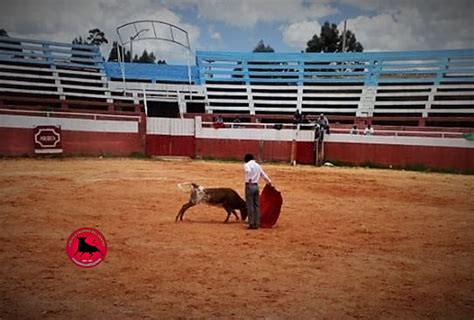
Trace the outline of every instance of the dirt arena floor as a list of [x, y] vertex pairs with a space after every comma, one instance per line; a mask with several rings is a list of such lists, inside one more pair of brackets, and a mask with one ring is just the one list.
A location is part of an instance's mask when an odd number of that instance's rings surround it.
[[[222, 223], [226, 215], [222, 209], [200, 206], [190, 209], [181, 223], [174, 223], [174, 216], [189, 196], [177, 188], [178, 182], [191, 181], [207, 186], [229, 186], [243, 194], [242, 164], [196, 161], [169, 162], [152, 160], [109, 159], [24, 160], [0, 160], [0, 319], [11, 319], [339, 319], [473, 319], [474, 312], [474, 176], [347, 168], [321, 168], [267, 164], [263, 165], [284, 197], [282, 216], [274, 229], [248, 230], [240, 222]], [[81, 269], [68, 260], [65, 249], [66, 241], [71, 231], [85, 226], [98, 228], [108, 240], [108, 253], [104, 262], [93, 269]]]

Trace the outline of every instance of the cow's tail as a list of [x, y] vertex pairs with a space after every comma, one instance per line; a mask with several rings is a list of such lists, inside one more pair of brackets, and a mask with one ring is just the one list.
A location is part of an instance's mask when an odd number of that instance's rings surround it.
[[194, 189], [200, 187], [194, 183], [188, 182], [184, 182], [182, 183], [178, 183], [177, 185], [180, 190], [184, 192], [189, 192]]

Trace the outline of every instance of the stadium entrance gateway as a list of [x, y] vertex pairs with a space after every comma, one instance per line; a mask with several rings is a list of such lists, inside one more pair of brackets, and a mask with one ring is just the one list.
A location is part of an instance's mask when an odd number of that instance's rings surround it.
[[63, 152], [62, 146], [61, 131], [61, 126], [36, 126], [34, 129], [34, 138], [35, 154], [57, 154]]

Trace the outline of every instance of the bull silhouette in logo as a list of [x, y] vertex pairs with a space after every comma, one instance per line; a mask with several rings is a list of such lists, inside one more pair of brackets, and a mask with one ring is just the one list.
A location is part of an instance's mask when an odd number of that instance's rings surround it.
[[85, 240], [86, 240], [86, 237], [78, 237], [78, 241], [79, 241], [77, 250], [74, 256], [79, 252], [81, 253], [80, 256], [80, 257], [85, 253], [89, 253], [90, 256], [92, 256], [95, 252], [99, 252], [103, 257], [103, 254], [96, 246], [88, 244]]

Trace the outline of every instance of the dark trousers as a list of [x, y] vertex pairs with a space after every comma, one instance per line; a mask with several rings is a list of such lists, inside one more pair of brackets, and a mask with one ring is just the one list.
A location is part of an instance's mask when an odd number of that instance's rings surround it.
[[260, 227], [260, 222], [259, 199], [259, 188], [258, 184], [245, 184], [245, 197], [248, 213], [248, 219], [249, 227]]

